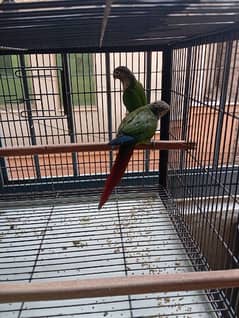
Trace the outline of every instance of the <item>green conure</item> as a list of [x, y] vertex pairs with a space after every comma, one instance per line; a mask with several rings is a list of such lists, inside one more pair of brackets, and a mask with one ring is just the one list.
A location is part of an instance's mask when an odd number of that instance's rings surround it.
[[120, 145], [119, 151], [116, 158], [110, 173], [105, 183], [104, 189], [100, 199], [99, 205], [99, 209], [104, 205], [111, 193], [114, 188], [119, 182], [124, 173], [134, 149], [135, 145], [149, 142], [155, 133], [157, 126], [158, 120], [163, 116], [169, 111], [169, 105], [163, 101], [159, 101], [143, 106], [142, 106], [128, 114], [123, 120], [118, 128], [118, 132], [116, 138], [111, 141], [109, 145]]
[[128, 112], [131, 112], [138, 108], [147, 104], [147, 100], [146, 98], [144, 89], [142, 85], [139, 81], [137, 81], [134, 75], [128, 68], [123, 66], [120, 66], [115, 69], [113, 73], [113, 77], [120, 80], [123, 86], [123, 101], [126, 108]]

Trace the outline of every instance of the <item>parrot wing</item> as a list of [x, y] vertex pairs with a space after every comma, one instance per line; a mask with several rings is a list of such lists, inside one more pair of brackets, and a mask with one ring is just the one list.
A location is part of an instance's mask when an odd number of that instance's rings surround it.
[[115, 139], [111, 140], [109, 144], [113, 146], [115, 145], [130, 144], [136, 144], [136, 140], [135, 137], [128, 135], [118, 135]]
[[129, 112], [131, 112], [138, 108], [147, 104], [147, 102], [143, 86], [142, 85], [140, 82], [136, 81], [134, 85], [130, 85], [124, 92], [123, 95], [123, 100], [124, 104]]
[[117, 136], [127, 135], [135, 138], [135, 142], [138, 143], [142, 143], [151, 139], [155, 132], [157, 127], [157, 119], [148, 106], [143, 106], [130, 113], [124, 118], [119, 127]]
[[143, 106], [147, 104], [147, 99], [146, 97], [144, 88], [141, 83], [137, 81], [136, 84], [136, 89], [140, 97], [142, 105]]

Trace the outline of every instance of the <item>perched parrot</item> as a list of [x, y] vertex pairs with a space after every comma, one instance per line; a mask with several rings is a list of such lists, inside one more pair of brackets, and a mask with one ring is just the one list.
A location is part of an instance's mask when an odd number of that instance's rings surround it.
[[169, 106], [166, 102], [162, 101], [158, 101], [138, 108], [127, 115], [122, 121], [120, 125], [115, 139], [112, 140], [109, 144], [113, 146], [118, 144], [120, 147], [117, 156], [110, 173], [105, 183], [102, 195], [101, 196], [98, 208], [99, 210], [104, 205], [111, 193], [114, 188], [119, 182], [124, 173], [131, 156], [132, 156], [135, 145], [150, 142], [150, 140], [155, 133], [157, 126], [159, 118], [166, 114], [169, 110]]
[[124, 104], [126, 107], [128, 112], [134, 111], [136, 109], [147, 104], [147, 100], [145, 94], [144, 89], [142, 85], [139, 81], [137, 81], [134, 75], [128, 68], [123, 66], [116, 67], [113, 73], [113, 78], [118, 79], [122, 82], [123, 86], [123, 100]]

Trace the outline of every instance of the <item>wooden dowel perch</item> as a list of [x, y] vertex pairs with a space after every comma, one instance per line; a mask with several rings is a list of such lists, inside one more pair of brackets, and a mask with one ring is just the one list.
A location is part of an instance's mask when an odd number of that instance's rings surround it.
[[116, 277], [100, 279], [69, 280], [65, 281], [53, 281], [22, 283], [0, 283], [0, 302], [10, 302], [31, 301], [52, 300], [81, 298], [96, 297], [113, 296], [148, 293], [161, 292], [199, 290], [220, 288], [239, 287], [239, 269], [233, 270], [212, 271], [202, 272], [196, 272], [169, 274], [148, 275], [121, 277]]
[[[58, 145], [50, 145], [32, 146], [16, 147], [12, 147], [0, 148], [0, 157], [9, 156], [19, 156], [41, 154], [53, 154], [57, 153], [80, 152], [103, 151], [112, 150], [112, 146], [105, 144], [60, 144]], [[141, 145], [137, 146], [136, 149], [157, 149], [161, 150], [180, 149], [194, 149], [196, 144], [192, 142], [188, 142], [181, 140], [176, 141], [162, 141], [154, 142], [149, 144]], [[113, 149], [118, 149], [115, 146]]]

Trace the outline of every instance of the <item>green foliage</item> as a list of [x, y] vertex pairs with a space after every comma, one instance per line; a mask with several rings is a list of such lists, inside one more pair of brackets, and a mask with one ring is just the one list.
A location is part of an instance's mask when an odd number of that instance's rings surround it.
[[71, 84], [72, 92], [72, 101], [73, 105], [90, 105], [95, 103], [95, 93], [90, 93], [95, 91], [95, 85], [93, 71], [93, 60], [92, 55], [88, 54], [71, 54], [70, 57]]
[[18, 77], [15, 73], [19, 68], [20, 63], [19, 62], [18, 56], [14, 55], [10, 56], [0, 56], [0, 104], [14, 103], [21, 102], [24, 98], [22, 86], [22, 79]]
[[[93, 68], [93, 59], [92, 55], [88, 54], [81, 54], [69, 54], [69, 70], [71, 90], [71, 95], [72, 105], [75, 106], [94, 105], [96, 96], [95, 95], [95, 84]], [[57, 55], [57, 63], [58, 67], [62, 67], [60, 55]], [[61, 83], [59, 83], [60, 91], [61, 89]], [[62, 92], [59, 93], [62, 94]]]
[[[91, 105], [95, 105], [96, 94], [94, 93], [95, 89], [95, 84], [93, 68], [93, 56], [90, 54], [69, 54], [69, 70], [72, 102], [73, 106]], [[18, 75], [21, 75], [19, 58], [16, 54], [11, 56], [0, 56], [0, 104], [17, 103], [21, 103], [24, 97], [22, 78], [16, 75], [16, 70]], [[58, 53], [56, 60], [58, 67], [62, 68], [61, 58]], [[62, 90], [60, 72], [58, 78], [60, 95], [62, 96]], [[28, 82], [29, 92], [31, 95], [31, 80], [29, 77]]]

